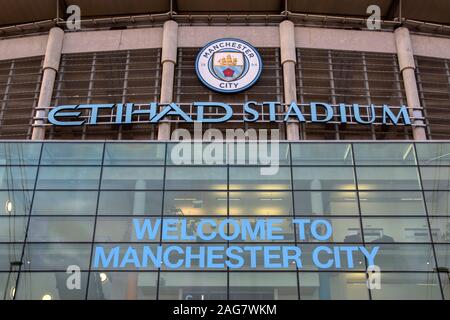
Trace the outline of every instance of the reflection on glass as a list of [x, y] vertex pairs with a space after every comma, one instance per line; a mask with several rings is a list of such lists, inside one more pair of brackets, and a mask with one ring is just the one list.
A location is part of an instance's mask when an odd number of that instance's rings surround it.
[[222, 165], [226, 164], [226, 149], [227, 145], [224, 143], [218, 143], [214, 144], [186, 141], [187, 142], [169, 143], [167, 145], [167, 165]]
[[381, 273], [382, 284], [380, 289], [371, 289], [372, 299], [377, 300], [442, 300], [438, 279], [436, 273]]
[[13, 244], [0, 244], [0, 271], [7, 271], [14, 270], [14, 267], [18, 267], [20, 264], [22, 251], [23, 249], [23, 244], [15, 244], [11, 243]]
[[7, 215], [5, 216], [18, 215], [28, 215], [30, 211], [31, 205], [32, 195], [32, 191], [0, 191], [0, 216]]
[[427, 207], [428, 213], [430, 215], [450, 215], [450, 192], [444, 191], [435, 191], [433, 192], [425, 192], [425, 199]]
[[105, 148], [105, 153], [104, 164], [107, 165], [163, 165], [165, 157], [165, 144], [155, 143], [106, 143]]
[[33, 189], [36, 177], [37, 167], [32, 167], [14, 166], [12, 167], [0, 166], [0, 189]]
[[291, 189], [291, 177], [290, 168], [284, 167], [280, 167], [270, 175], [263, 174], [262, 167], [230, 167], [230, 187], [229, 185], [230, 190], [280, 190]]
[[[425, 244], [376, 244], [380, 247], [375, 258], [375, 264], [380, 267], [382, 271], [433, 271], [435, 264], [433, 250], [431, 245]], [[372, 251], [373, 245], [367, 245], [368, 250]]]
[[165, 188], [169, 190], [191, 190], [195, 189], [212, 190], [227, 190], [227, 167], [166, 167], [166, 183]]
[[18, 275], [18, 273], [16, 272], [0, 272], [0, 300], [12, 300], [14, 299], [15, 291], [16, 293], [15, 287]]
[[355, 185], [353, 168], [349, 167], [294, 167], [293, 169], [294, 189], [299, 190], [355, 190]]
[[[268, 241], [264, 236], [266, 232], [257, 233], [256, 237], [252, 238], [251, 230], [259, 230], [257, 225], [262, 226], [260, 230], [267, 230], [265, 227], [268, 223], [275, 228], [272, 234], [277, 237], [282, 238], [278, 240], [269, 240], [272, 242], [295, 242], [294, 225], [291, 218], [266, 218], [262, 219], [255, 217], [251, 217], [249, 218], [233, 218], [234, 222], [235, 220], [239, 228], [235, 228], [231, 223], [228, 230], [230, 235], [244, 235], [247, 237], [242, 240], [241, 236], [237, 237], [235, 240], [231, 240], [230, 243], [237, 242], [243, 242], [248, 243], [256, 241]], [[262, 238], [259, 236], [263, 234]]]
[[[133, 242], [137, 241], [135, 229], [133, 219], [138, 219], [141, 226], [143, 222], [143, 218], [123, 217], [98, 217], [96, 223], [95, 242]], [[158, 231], [154, 239], [145, 238], [145, 241], [159, 242], [160, 240], [159, 228]], [[160, 218], [145, 218], [150, 220], [152, 225], [155, 225], [155, 220]]]
[[344, 272], [346, 273], [326, 272], [299, 272], [300, 292], [300, 300], [369, 300], [369, 293], [366, 284], [366, 273]]
[[227, 297], [227, 274], [223, 272], [190, 272], [161, 272], [159, 286], [159, 300], [225, 300]]
[[429, 218], [431, 226], [432, 232], [433, 241], [436, 242], [450, 242], [450, 216], [446, 216], [448, 217], [431, 217]]
[[450, 274], [447, 270], [447, 272], [440, 272], [439, 275], [440, 275], [441, 283], [444, 295], [444, 299], [449, 300], [450, 300]]
[[41, 148], [41, 143], [34, 143], [28, 142], [24, 143], [10, 142], [6, 142], [4, 143], [0, 143], [0, 165], [36, 165], [39, 163], [39, 159]]
[[226, 143], [227, 160], [230, 165], [274, 165], [278, 164], [281, 165], [290, 165], [289, 143], [273, 143], [269, 142], [266, 144], [250, 141], [244, 143], [240, 142], [234, 143]]
[[28, 241], [33, 242], [33, 241], [40, 242], [91, 242], [93, 237], [94, 219], [93, 217], [31, 217], [28, 233]]
[[298, 300], [297, 276], [295, 272], [275, 272], [271, 273], [255, 272], [230, 272], [229, 277], [229, 298], [232, 300]]
[[324, 191], [295, 191], [294, 194], [295, 210], [297, 216], [306, 215], [358, 215], [359, 213], [356, 192]]
[[32, 212], [32, 214], [39, 215], [95, 215], [97, 199], [97, 192], [91, 191], [54, 191], [50, 192], [46, 191], [36, 191], [34, 197]]
[[[319, 219], [328, 221], [332, 228], [332, 236], [326, 241], [333, 242], [353, 242], [360, 243], [362, 242], [361, 233], [360, 222], [359, 218], [339, 218], [319, 217], [315, 216], [310, 218], [300, 218], [303, 219], [309, 219], [312, 221]], [[299, 236], [297, 241], [312, 242], [317, 242], [318, 240], [314, 238], [311, 232], [310, 224], [308, 223], [305, 228], [305, 239], [301, 240]], [[326, 234], [326, 230], [324, 227], [323, 229], [317, 228], [317, 233], [322, 236]], [[300, 235], [299, 227], [297, 224], [297, 234]]]
[[422, 167], [420, 168], [423, 187], [424, 190], [450, 190], [450, 167]]
[[162, 201], [162, 192], [154, 191], [100, 191], [98, 213], [106, 215], [161, 215]]
[[355, 143], [353, 145], [355, 157], [355, 164], [358, 165], [416, 165], [414, 146], [410, 143]]
[[416, 167], [356, 167], [358, 182], [358, 186], [360, 190], [421, 190], [418, 172]]
[[[148, 263], [144, 264], [143, 253], [147, 250], [156, 253], [157, 244], [149, 243], [144, 244], [142, 243], [116, 243], [111, 242], [107, 243], [94, 243], [91, 264], [91, 270], [96, 270], [101, 271], [105, 270], [118, 271], [136, 271], [137, 266], [141, 271], [154, 271], [158, 269], [158, 267], [149, 256], [145, 261]], [[108, 256], [112, 252], [117, 252], [112, 250], [118, 246], [117, 253], [118, 258], [116, 262], [114, 260], [106, 261], [102, 259], [102, 253]], [[131, 256], [130, 252], [136, 252], [136, 259], [131, 258], [127, 260], [127, 252], [129, 257]], [[148, 248], [144, 251], [144, 246]], [[136, 266], [135, 262], [140, 264]]]
[[302, 144], [291, 144], [292, 152], [292, 165], [352, 165], [352, 154], [351, 145], [346, 143], [306, 143]]
[[229, 197], [230, 215], [252, 215], [250, 216], [259, 215], [293, 215], [291, 192], [255, 192], [229, 192]]
[[162, 189], [163, 183], [164, 167], [104, 167], [103, 169], [101, 189], [137, 190], [144, 189]]
[[438, 266], [440, 271], [446, 270], [450, 270], [450, 245], [446, 244], [435, 244], [436, 257]]
[[[324, 264], [331, 263], [327, 271], [366, 271], [366, 266], [365, 257], [360, 250], [356, 251], [351, 251], [351, 254], [347, 254], [344, 250], [339, 251], [339, 259], [335, 259], [333, 255], [322, 250], [317, 253], [317, 260]], [[326, 246], [332, 248], [336, 246], [335, 244], [320, 242], [321, 243], [307, 244], [299, 243], [302, 253], [302, 271], [323, 271], [313, 261], [313, 252], [320, 246]], [[349, 239], [353, 242], [357, 242], [359, 237], [354, 237], [357, 239]], [[348, 246], [361, 246], [360, 245], [353, 243]], [[340, 264], [336, 263], [340, 260]]]
[[93, 300], [136, 300], [140, 299], [147, 300], [156, 300], [157, 282], [158, 273], [154, 272], [91, 272], [89, 282], [88, 299]]
[[81, 272], [80, 277], [81, 289], [71, 290], [66, 286], [67, 278], [72, 275], [65, 272], [24, 272], [20, 274], [18, 287], [16, 291], [16, 300], [81, 300], [85, 299], [86, 291], [86, 287], [88, 275], [87, 272]]
[[62, 189], [90, 189], [97, 190], [99, 185], [100, 167], [68, 167], [63, 166], [59, 167], [40, 167], [37, 184], [37, 189], [51, 189], [55, 190]]
[[25, 234], [28, 218], [24, 217], [10, 216], [12, 217], [4, 216], [0, 216], [0, 242], [23, 242], [25, 238]]
[[227, 215], [227, 192], [211, 191], [212, 192], [204, 191], [166, 191], [164, 197], [164, 215], [181, 216], [212, 215]]
[[430, 242], [430, 237], [428, 225], [426, 218], [408, 218], [363, 218], [364, 237], [366, 242], [387, 242], [391, 243], [398, 242]]
[[419, 163], [421, 165], [450, 165], [450, 143], [433, 143], [416, 143], [416, 147]]
[[361, 211], [362, 215], [425, 215], [425, 210], [422, 192], [418, 191], [410, 191], [406, 192], [400, 191], [382, 191], [380, 192], [370, 191], [359, 192]]
[[41, 164], [48, 165], [100, 165], [102, 161], [103, 147], [103, 143], [61, 143], [45, 142], [43, 148], [42, 153]]
[[24, 264], [23, 269], [28, 271], [33, 270], [43, 270], [66, 271], [69, 265], [74, 265], [79, 266], [81, 270], [88, 270], [91, 251], [91, 244], [68, 244], [52, 243], [54, 244], [46, 243], [34, 243], [32, 244], [27, 244], [25, 248], [24, 257]]

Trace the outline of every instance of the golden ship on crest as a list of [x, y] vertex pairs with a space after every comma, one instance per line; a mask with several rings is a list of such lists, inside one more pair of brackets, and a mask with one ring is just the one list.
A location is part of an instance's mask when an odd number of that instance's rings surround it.
[[232, 58], [230, 54], [226, 55], [228, 56], [222, 58], [218, 60], [218, 64], [221, 66], [236, 66], [237, 64], [237, 58]]

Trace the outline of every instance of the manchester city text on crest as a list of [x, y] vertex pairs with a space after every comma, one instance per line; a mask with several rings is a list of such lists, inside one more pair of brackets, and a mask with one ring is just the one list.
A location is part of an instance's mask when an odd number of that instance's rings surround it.
[[260, 56], [256, 49], [246, 42], [238, 39], [218, 39], [208, 44], [199, 51], [196, 61], [196, 71], [198, 76], [202, 83], [212, 90], [224, 93], [233, 93], [245, 90], [252, 86], [258, 79], [262, 70], [262, 61]]

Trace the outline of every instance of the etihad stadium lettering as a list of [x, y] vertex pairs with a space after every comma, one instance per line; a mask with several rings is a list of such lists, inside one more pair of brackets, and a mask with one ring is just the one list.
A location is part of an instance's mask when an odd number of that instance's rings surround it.
[[[326, 123], [331, 122], [343, 124], [351, 123], [364, 124], [397, 124], [411, 125], [411, 120], [408, 113], [408, 108], [404, 105], [397, 107], [391, 107], [385, 104], [380, 106], [371, 105], [367, 106], [356, 104], [349, 105], [342, 103], [335, 105], [322, 102], [313, 102], [301, 105], [294, 102], [284, 108], [280, 102], [266, 102], [258, 103], [254, 101], [249, 101], [237, 106], [219, 102], [194, 102], [187, 107], [175, 103], [161, 104], [154, 102], [147, 104], [122, 103], [118, 104], [87, 104], [58, 106], [51, 109], [48, 115], [48, 122], [57, 126], [68, 126], [95, 125], [103, 121], [99, 121], [101, 114], [107, 112], [110, 116], [110, 124], [130, 124], [136, 122], [139, 116], [138, 123], [157, 123], [167, 117], [178, 117], [182, 122], [221, 123], [230, 121], [255, 122], [259, 121], [274, 122], [290, 122], [294, 121], [310, 123]], [[212, 107], [215, 112], [210, 112]]]

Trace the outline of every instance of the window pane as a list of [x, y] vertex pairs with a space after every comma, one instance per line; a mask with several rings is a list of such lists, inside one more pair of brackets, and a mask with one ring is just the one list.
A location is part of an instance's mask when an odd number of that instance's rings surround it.
[[25, 238], [26, 227], [28, 222], [28, 217], [18, 217], [12, 216], [8, 217], [0, 216], [0, 242], [23, 242]]
[[[154, 271], [158, 269], [157, 263], [152, 260], [150, 252], [156, 257], [158, 244], [124, 243], [94, 243], [91, 265], [91, 270], [105, 270], [136, 271], [137, 267], [140, 270], [149, 270]], [[107, 259], [110, 255], [117, 258]], [[136, 253], [136, 259], [134, 259], [133, 253]], [[144, 260], [144, 256], [147, 257], [146, 264]]]
[[[138, 241], [136, 237], [135, 228], [132, 220], [137, 218], [135, 217], [98, 217], [96, 223], [95, 242], [133, 242]], [[160, 237], [159, 228], [155, 238], [150, 240], [146, 238], [145, 241], [151, 241], [160, 242]], [[157, 218], [148, 218], [151, 222], [153, 226]], [[142, 218], [139, 220], [142, 225], [143, 220]]]
[[450, 167], [421, 167], [421, 176], [423, 184], [423, 190], [450, 190]]
[[230, 272], [229, 277], [229, 298], [233, 300], [298, 300], [297, 274], [293, 272], [274, 272], [270, 273], [254, 272], [250, 273], [246, 272]]
[[[325, 220], [329, 222], [332, 227], [332, 234], [331, 238], [326, 241], [335, 242], [362, 242], [361, 235], [360, 221], [359, 218], [338, 218], [320, 217], [316, 216], [310, 218], [311, 222], [318, 219]], [[310, 224], [309, 222], [305, 227], [305, 240], [302, 240], [300, 236], [300, 228], [297, 224], [297, 237], [298, 241], [313, 242], [318, 242], [312, 235], [309, 228]], [[321, 230], [317, 230], [319, 235], [325, 235], [326, 229]]]
[[414, 147], [412, 143], [355, 143], [353, 145], [355, 156], [355, 164], [358, 165], [415, 165], [416, 163]]
[[416, 147], [419, 163], [419, 164], [424, 165], [450, 165], [450, 143], [416, 143]]
[[365, 273], [352, 273], [320, 272], [303, 272], [299, 273], [300, 289], [300, 300], [367, 300], [369, 299], [369, 293], [366, 284], [366, 277]]
[[450, 274], [447, 272], [441, 272], [440, 275], [441, 282], [445, 299], [448, 300], [450, 300]]
[[225, 300], [227, 297], [227, 273], [217, 272], [188, 272], [161, 272], [159, 284], [159, 300]]
[[[375, 258], [375, 264], [380, 267], [381, 271], [433, 271], [435, 264], [433, 250], [431, 245], [421, 244], [378, 244], [379, 248], [378, 252]], [[373, 249], [374, 245], [368, 245], [367, 247], [370, 252]]]
[[428, 224], [426, 218], [363, 218], [364, 235], [366, 243], [367, 242], [430, 242], [430, 238]]
[[199, 142], [185, 141], [187, 142], [169, 143], [167, 145], [167, 165], [222, 165], [226, 164], [226, 149], [227, 145], [224, 143], [216, 143], [212, 144]]
[[359, 213], [356, 192], [320, 191], [310, 192], [312, 191], [295, 191], [294, 196], [296, 215], [358, 215]]
[[[278, 240], [270, 240], [268, 241], [275, 242], [295, 242], [294, 225], [291, 218], [231, 218], [236, 221], [238, 225], [238, 231], [231, 223], [229, 226], [229, 234], [234, 235], [236, 231], [239, 235], [235, 240], [231, 240], [230, 243], [237, 242], [243, 242], [248, 243], [256, 241], [260, 241], [267, 242], [269, 239], [261, 238], [259, 237], [260, 233], [258, 233], [258, 236], [253, 239], [250, 234], [247, 234], [247, 230], [257, 230], [255, 226], [258, 221], [265, 223], [265, 224], [269, 223], [278, 230], [271, 232], [275, 236], [282, 238]], [[246, 235], [246, 239], [242, 239], [242, 235]], [[266, 234], [264, 231], [262, 234]]]
[[450, 215], [450, 192], [440, 191], [435, 191], [433, 192], [425, 192], [425, 199], [427, 207], [428, 213], [430, 215]]
[[186, 216], [207, 215], [227, 215], [227, 192], [210, 192], [204, 191], [200, 192], [196, 191], [166, 191], [164, 197], [164, 215]]
[[100, 193], [98, 213], [106, 215], [161, 215], [162, 205], [162, 192], [154, 191], [101, 191]]
[[37, 167], [28, 167], [16, 166], [12, 167], [0, 166], [0, 189], [5, 189], [9, 190], [14, 189], [33, 189], [36, 177]]
[[138, 299], [149, 300], [156, 300], [156, 293], [158, 273], [154, 272], [101, 272], [103, 273], [91, 272], [89, 282], [88, 299], [93, 300], [134, 300]]
[[293, 215], [291, 192], [258, 192], [230, 192], [230, 199], [229, 203], [230, 209], [230, 215]]
[[446, 244], [435, 244], [436, 257], [439, 268], [439, 270], [450, 270], [450, 245]]
[[411, 191], [407, 192], [397, 191], [371, 192], [359, 192], [360, 198], [361, 213], [364, 215], [425, 215], [425, 209], [422, 194], [420, 191], [415, 192]]
[[14, 299], [15, 291], [15, 287], [17, 279], [18, 273], [16, 272], [0, 272], [0, 292], [2, 293], [1, 298], [4, 300], [12, 300]]
[[10, 143], [0, 143], [0, 164], [3, 165], [5, 164], [10, 165], [36, 165], [39, 163], [39, 159], [41, 148], [41, 143], [33, 143], [29, 142], [23, 143]]
[[0, 194], [0, 214], [11, 215], [28, 215], [30, 211], [31, 205], [32, 195], [32, 191], [2, 191]]
[[298, 190], [351, 190], [355, 189], [355, 185], [353, 168], [349, 167], [294, 167], [293, 170], [294, 188]]
[[442, 299], [439, 284], [436, 273], [381, 273], [381, 289], [371, 289], [372, 299], [377, 300], [438, 300]]
[[91, 242], [93, 237], [94, 218], [88, 217], [31, 217], [28, 235], [28, 241], [33, 242]]
[[418, 175], [417, 168], [413, 167], [356, 167], [358, 182], [358, 186], [360, 190], [420, 190], [419, 176]]
[[165, 157], [165, 144], [153, 143], [106, 143], [105, 148], [105, 155], [104, 164], [107, 165], [163, 165]]
[[42, 300], [46, 299], [57, 300], [81, 300], [85, 299], [86, 291], [86, 287], [88, 275], [86, 271], [80, 274], [81, 285], [81, 289], [74, 289], [72, 290], [68, 289], [66, 284], [67, 279], [72, 275], [65, 272], [22, 272], [19, 277], [19, 284], [16, 293], [16, 299], [21, 300]]
[[42, 153], [41, 164], [48, 165], [100, 165], [102, 161], [103, 147], [103, 143], [47, 143], [44, 143], [44, 145]]
[[435, 217], [429, 217], [430, 221], [432, 233], [433, 241], [436, 242], [450, 242], [450, 216], [446, 216], [448, 217], [443, 217], [439, 218]]
[[263, 170], [268, 168], [258, 167], [230, 167], [230, 190], [246, 190], [244, 189], [253, 190], [282, 190], [291, 189], [291, 175], [290, 168], [284, 167], [280, 167], [271, 174], [265, 175]]
[[32, 214], [39, 215], [95, 215], [97, 199], [97, 192], [89, 191], [36, 191], [35, 193], [33, 205]]
[[164, 167], [103, 167], [102, 181], [101, 185], [102, 189], [138, 190], [143, 189], [162, 189], [163, 183]]
[[[352, 251], [348, 254], [342, 250], [339, 251], [339, 259], [334, 258], [334, 252], [330, 253], [320, 249], [319, 247], [324, 246], [328, 247], [333, 250], [334, 247], [339, 246], [336, 244], [320, 242], [312, 244], [303, 244], [298, 242], [302, 252], [301, 256], [302, 268], [298, 268], [304, 271], [314, 271], [323, 270], [313, 260], [313, 254], [317, 254], [317, 260], [324, 265], [330, 264], [325, 272], [332, 271], [364, 271], [367, 269], [364, 255], [360, 250]], [[349, 246], [361, 246], [357, 244], [349, 244]]]
[[0, 271], [7, 271], [12, 270], [20, 265], [22, 252], [23, 248], [23, 244], [0, 244]]
[[79, 266], [83, 270], [88, 270], [91, 251], [91, 244], [61, 244], [36, 243], [32, 244], [27, 244], [25, 248], [24, 259], [24, 266], [25, 270], [44, 270], [67, 271], [68, 266], [75, 265]]
[[[168, 220], [172, 226], [176, 220], [176, 226], [174, 231], [168, 231], [167, 234], [163, 234], [163, 238], [162, 241], [167, 243], [174, 242], [192, 242], [201, 243], [201, 246], [210, 242], [226, 242], [219, 233], [219, 226], [224, 218], [211, 217], [193, 218], [195, 217], [183, 218], [175, 218], [167, 217], [169, 218], [164, 218], [163, 222]], [[199, 223], [204, 219], [212, 220], [215, 224], [215, 226], [210, 223], [205, 223], [199, 226]], [[202, 239], [199, 234], [198, 230], [201, 230], [206, 237], [207, 235], [210, 239], [206, 240]], [[182, 239], [181, 235], [185, 235], [190, 239]], [[227, 228], [223, 231], [227, 234]]]
[[100, 171], [100, 167], [44, 167], [40, 166], [37, 184], [37, 189], [93, 189], [97, 190], [99, 185]]
[[[259, 142], [252, 142], [250, 141], [245, 143], [240, 142], [236, 143], [227, 143], [225, 147], [227, 152], [227, 160], [230, 165], [272, 165], [274, 166], [278, 164], [283, 165], [290, 165], [289, 143], [270, 142], [266, 143], [261, 141]], [[210, 152], [205, 153], [210, 155]]]
[[195, 189], [214, 190], [227, 190], [227, 167], [166, 167], [166, 189], [177, 190], [184, 190], [182, 189], [191, 190]]
[[352, 165], [352, 153], [350, 144], [342, 143], [303, 143], [301, 144], [291, 143], [292, 153], [292, 164], [297, 165]]

